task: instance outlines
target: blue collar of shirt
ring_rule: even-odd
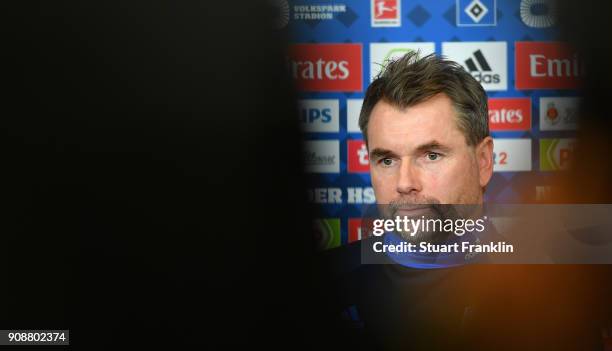
[[[387,256],[394,262],[405,267],[420,269],[434,269],[455,267],[464,265],[473,261],[465,256],[469,254],[461,252],[441,253],[402,252],[386,252]],[[449,244],[458,243],[461,248],[461,242],[475,243],[479,238],[472,232],[459,236],[451,234],[448,240],[443,244]],[[393,245],[401,244],[404,240],[397,234],[393,232],[385,232],[383,239],[383,243]],[[417,243],[417,252],[420,246]]]

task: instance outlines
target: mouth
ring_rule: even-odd
[[[395,211],[395,216],[419,217],[423,215],[431,214],[432,210],[431,206],[427,205],[414,205],[412,206],[403,206]]]

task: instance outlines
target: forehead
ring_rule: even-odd
[[[370,148],[379,147],[387,148],[392,150],[396,148],[416,147],[421,144],[436,140],[448,146],[458,146],[466,143],[464,135],[458,127],[456,113],[449,97],[443,94],[439,94],[429,99],[416,105],[400,109],[382,100],[377,103],[371,113],[367,131],[368,135],[368,143]]]

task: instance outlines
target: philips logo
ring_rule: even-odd
[[[299,118],[304,132],[339,132],[339,102],[335,99],[306,99],[299,101]]]

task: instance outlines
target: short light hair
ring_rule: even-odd
[[[418,52],[412,51],[397,60],[390,62],[370,85],[366,92],[359,119],[359,126],[363,134],[364,139],[367,145],[367,130],[371,113],[375,105],[381,100],[401,109],[421,103],[438,94],[442,93],[449,97],[457,114],[457,125],[464,135],[468,145],[476,145],[489,135],[487,95],[479,82],[459,64],[433,54],[420,58]]]

